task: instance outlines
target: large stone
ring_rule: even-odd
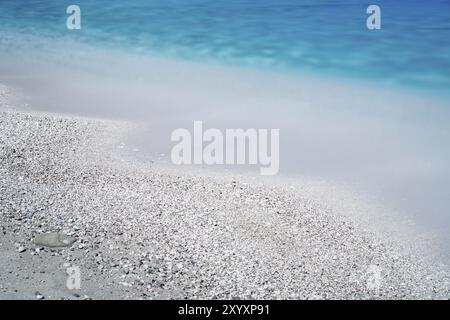
[[[72,237],[60,232],[52,232],[54,233],[37,234],[34,239],[34,244],[49,247],[65,247],[69,246],[75,242],[77,240],[73,237]]]

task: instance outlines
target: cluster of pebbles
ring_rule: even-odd
[[[161,170],[155,166],[140,164],[120,154],[121,137],[129,128],[126,124],[47,114],[5,110],[0,115],[0,298],[71,299],[197,299],[377,299],[450,298],[449,274],[446,265],[439,268],[421,257],[405,253],[395,244],[341,215],[333,214],[302,195],[269,186],[248,184],[231,177],[216,179],[210,176],[192,175]],[[35,238],[51,232],[57,232],[77,240],[65,247],[53,248],[36,244]],[[81,289],[70,290],[66,285],[66,269],[69,265],[80,268]]]

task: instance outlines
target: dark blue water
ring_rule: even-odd
[[[371,1],[345,0],[341,1],[323,0],[129,0],[79,0],[75,1],[49,0],[0,0],[0,51],[22,46],[16,34],[44,36],[54,39],[54,46],[58,46],[58,37],[71,38],[98,46],[134,52],[256,68],[275,69],[292,72],[310,71],[375,81],[389,85],[403,85],[450,92],[450,0],[410,1],[389,0]],[[82,12],[82,29],[78,31],[66,30],[66,7],[71,4],[79,4]],[[366,27],[366,8],[371,4],[380,5],[382,12],[382,29],[369,31]]]

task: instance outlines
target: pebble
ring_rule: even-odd
[[[42,300],[46,298],[39,292],[35,292],[35,298],[39,300]]]

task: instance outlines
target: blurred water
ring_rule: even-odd
[[[75,0],[0,0],[0,50],[11,50],[25,44],[12,41],[7,37],[10,32],[32,35],[45,35],[52,38],[68,37],[98,46],[157,55],[261,68],[274,68],[291,72],[310,70],[312,71],[374,80],[389,85],[407,85],[450,92],[450,0],[408,1],[380,0],[375,2],[382,8],[382,30],[370,31],[366,28],[366,9],[371,2],[356,0],[335,1],[331,0],[159,0]],[[67,6],[75,3],[81,6],[82,14],[82,30],[70,33],[65,26]]]

